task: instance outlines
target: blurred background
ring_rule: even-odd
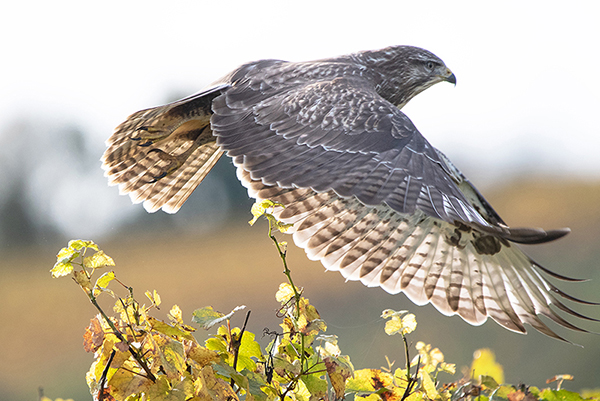
[[[113,129],[133,112],[194,93],[242,63],[263,58],[310,60],[398,44],[422,46],[440,56],[458,77],[458,85],[436,85],[412,101],[404,110],[423,134],[471,178],[510,225],[572,228],[573,233],[558,242],[525,249],[541,264],[562,274],[593,279],[583,284],[564,283],[561,288],[581,298],[600,301],[600,171],[598,113],[600,106],[599,6],[595,2],[507,1],[498,6],[472,1],[451,4],[446,1],[419,2],[229,1],[105,1],[100,3],[59,1],[16,1],[1,5],[0,46],[0,327],[0,393],[3,400],[35,400],[40,386],[50,398],[90,399],[84,377],[93,357],[82,350],[82,333],[96,311],[70,280],[52,280],[49,273],[58,250],[71,238],[92,239],[117,261],[116,276],[135,289],[140,301],[145,290],[157,289],[165,304],[161,317],[176,303],[189,318],[193,310],[209,304],[225,313],[241,303],[253,310],[248,328],[259,338],[263,328],[277,329],[274,294],[280,282],[285,281],[277,254],[266,234],[266,226],[248,227],[250,201],[225,157],[177,215],[149,214],[107,184],[98,160]],[[552,340],[536,333],[523,336],[508,332],[491,321],[475,329],[456,317],[445,318],[431,307],[416,307],[402,295],[391,296],[379,289],[368,289],[357,283],[346,283],[338,273],[326,273],[320,264],[307,261],[302,251],[290,245],[289,256],[294,279],[329,324],[328,334],[338,334],[342,351],[350,356],[356,368],[385,366],[385,356],[404,365],[402,344],[384,334],[380,313],[386,308],[416,312],[419,326],[412,338],[438,346],[450,361],[466,367],[477,348],[491,347],[505,368],[507,382],[544,386],[547,378],[566,372],[576,378],[563,386],[571,390],[600,386],[600,342],[597,335],[557,331],[584,348]],[[580,312],[600,318],[598,307],[575,307]],[[591,331],[600,331],[599,323],[581,323]],[[440,377],[445,382],[457,380],[459,375]]]

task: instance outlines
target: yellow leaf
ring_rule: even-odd
[[[110,282],[111,281],[115,279],[115,275],[113,271],[110,271],[105,273],[97,279],[96,284],[95,282],[95,287],[104,288],[108,287],[107,286]]]
[[[174,305],[171,309],[169,313],[169,317],[174,321],[180,324],[183,324],[182,312],[178,305]]]
[[[103,275],[98,278],[94,286],[94,296],[95,296],[99,295],[102,291],[106,290],[106,288],[111,281],[115,279],[115,275],[113,271],[110,271],[103,274]]]
[[[52,277],[55,278],[62,277],[67,275],[71,273],[74,269],[73,270],[73,265],[69,262],[57,262],[54,266],[50,271],[52,273]]]
[[[452,363],[450,363],[442,362],[440,365],[440,370],[447,373],[451,374],[455,374],[456,372],[456,365]]]
[[[403,325],[402,333],[406,335],[412,332],[416,329],[417,324],[415,315],[413,314],[408,314],[402,318],[402,327]]]
[[[294,393],[298,401],[309,401],[311,396],[311,395],[305,383],[301,380],[299,380],[295,389],[294,388]]]
[[[57,255],[57,264],[61,262],[68,262],[72,261],[75,257],[79,256],[79,252],[73,249],[69,248],[62,248]]]
[[[412,332],[416,329],[417,322],[414,314],[408,314],[403,317],[400,316],[407,311],[394,311],[390,309],[385,309],[381,316],[385,318],[390,320],[387,321],[384,329],[387,335],[394,335],[400,333],[404,335],[408,334]]]
[[[85,247],[88,248],[94,249],[94,250],[98,251],[98,247],[97,246],[93,241],[85,240],[72,240],[68,243],[68,247],[75,250],[80,250]]]
[[[169,379],[178,379],[186,369],[185,356],[183,345],[181,342],[175,340],[168,336],[158,332],[152,332],[151,335],[146,336],[144,343],[142,345],[142,351],[149,360],[149,366],[153,372],[161,369]]]
[[[264,215],[269,208],[274,206],[273,202],[269,200],[262,200],[264,201],[256,202],[254,203],[251,208],[251,212],[253,216],[253,219],[248,224],[253,225],[258,219],[259,218]]]
[[[375,369],[363,369],[355,371],[353,377],[349,379],[346,384],[347,389],[354,392],[374,392],[393,385],[393,377],[391,374]]]
[[[166,335],[171,336],[183,338],[194,341],[194,337],[188,332],[177,327],[173,327],[173,326],[167,323],[161,321],[153,317],[148,317],[147,321],[151,328],[153,330]]]
[[[154,305],[157,307],[159,307],[161,303],[161,299],[159,294],[158,294],[156,290],[152,291],[154,292],[146,291],[145,294],[147,297],[152,303]]]
[[[84,267],[96,269],[108,266],[115,266],[114,260],[110,256],[106,255],[103,251],[100,250],[93,255],[89,257],[84,258],[84,262],[83,263]]]
[[[143,371],[136,362],[130,359],[125,362],[122,366],[122,368],[117,370],[112,377],[109,382],[111,390],[111,395],[117,399],[124,399],[132,395],[147,391],[153,384],[153,382],[145,377]]]
[[[402,322],[399,318],[395,317],[394,317],[387,321],[386,321],[384,329],[385,333],[389,335],[393,335],[399,333],[402,329]]]
[[[79,270],[73,272],[75,281],[88,293],[91,291],[92,287],[90,279],[85,270]]]
[[[293,288],[290,284],[286,283],[282,283],[279,285],[279,289],[276,294],[276,300],[282,304],[283,305],[285,305],[291,299],[295,296]]]
[[[436,348],[431,351],[430,350],[431,362],[434,366],[436,366],[444,361],[444,356],[442,352],[437,348]]]
[[[336,357],[340,355],[341,351],[338,345],[337,336],[333,335],[321,335],[316,339],[321,341],[321,345],[316,348],[316,350],[321,358],[326,358],[324,357],[332,356]]]
[[[428,398],[432,400],[434,400],[439,397],[439,393],[436,389],[435,384],[430,375],[426,372],[421,370],[419,373],[420,376],[422,381],[422,385]]]
[[[347,356],[342,356],[338,357],[329,357],[322,359],[326,367],[327,374],[334,390],[337,399],[341,399],[345,393],[346,380],[353,375],[354,370],[352,364]]]
[[[293,224],[289,223],[284,223],[276,219],[274,219],[274,224],[277,229],[282,233],[286,233],[292,226],[293,228]]]
[[[222,400],[239,401],[237,394],[233,390],[230,385],[223,380],[215,376],[212,368],[210,365],[203,368],[199,375],[200,383],[195,383],[197,394],[200,400],[211,400],[220,401]]]
[[[219,360],[219,356],[217,352],[213,351],[201,346],[195,342],[191,342],[189,348],[187,352],[187,358],[191,359],[200,364],[200,367],[203,367]]]
[[[471,367],[471,372],[472,378],[477,379],[481,376],[491,376],[496,382],[500,384],[504,383],[504,374],[502,366],[496,362],[494,353],[489,349],[480,349],[474,352],[474,358]]]
[[[407,310],[396,311],[391,309],[386,309],[382,312],[381,317],[385,319],[386,319],[390,318],[394,316],[398,316],[399,317],[408,312]]]
[[[167,377],[161,375],[156,378],[156,380],[146,391],[148,399],[156,401],[178,400],[173,395],[171,386]]]

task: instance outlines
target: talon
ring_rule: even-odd
[[[168,175],[168,172],[163,172],[161,175],[157,176],[156,176],[151,180],[146,183],[150,184],[154,183]]]
[[[142,126],[135,130],[135,132],[140,132],[140,134],[136,136],[132,136],[130,139],[135,141],[144,140],[144,139],[148,141],[146,145],[140,145],[143,146],[147,146],[157,141],[165,138],[171,134],[171,131],[160,128],[149,126]]]

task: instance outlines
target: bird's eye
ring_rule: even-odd
[[[427,61],[426,68],[431,71],[434,69],[435,65],[432,61],[429,61],[428,63]]]

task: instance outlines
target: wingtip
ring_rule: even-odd
[[[540,244],[553,241],[563,237],[572,231],[568,228],[564,228],[547,231],[539,228],[510,228],[509,233],[505,238],[516,243],[529,244]]]

